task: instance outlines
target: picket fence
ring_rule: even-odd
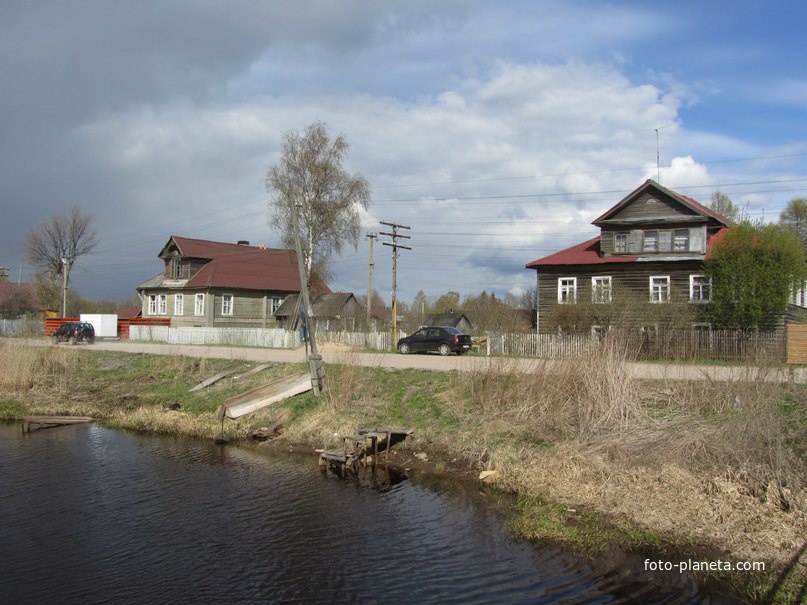
[[[475,338],[476,344],[471,354],[553,358],[588,358],[610,342],[619,342],[629,354],[639,359],[674,360],[760,360],[783,361],[787,356],[787,336],[785,331],[749,333],[726,331],[694,332],[685,329],[648,334],[626,333],[620,334],[610,333],[604,338],[588,335],[550,335],[530,333],[498,334]],[[297,332],[278,329],[148,326],[134,325],[130,327],[130,338],[134,340],[162,342],[175,345],[246,346],[273,348],[297,348],[303,345]],[[391,332],[369,332],[317,331],[317,343],[334,343],[361,349],[392,350],[394,346]]]

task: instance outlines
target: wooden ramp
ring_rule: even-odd
[[[309,372],[304,372],[286,377],[269,383],[228,399],[221,405],[217,412],[217,417],[221,419],[228,418],[233,419],[258,410],[271,404],[305,392],[312,389],[312,380]]]
[[[356,435],[342,436],[343,443],[342,447],[326,450],[321,453],[320,464],[344,473],[347,469],[356,470],[360,461],[365,460],[367,456],[372,455],[374,464],[379,452],[388,452],[393,446],[406,440],[412,440],[415,431],[398,428],[373,428],[371,429],[359,429]]]
[[[93,421],[93,417],[75,416],[31,416],[23,418],[22,429],[24,433],[29,433],[41,429],[83,423],[88,423]]]

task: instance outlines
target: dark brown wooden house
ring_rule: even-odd
[[[601,229],[597,237],[527,264],[527,268],[535,270],[537,278],[537,328],[539,333],[555,333],[569,330],[597,332],[608,329],[609,313],[597,313],[627,299],[660,306],[653,308],[659,318],[663,313],[685,315],[699,328],[699,311],[710,299],[710,283],[703,273],[703,265],[708,249],[733,222],[689,197],[670,190],[652,180],[648,180],[591,223]],[[587,306],[587,320],[581,319],[582,313],[570,312]],[[642,324],[648,321],[646,316],[635,318],[635,323]]]

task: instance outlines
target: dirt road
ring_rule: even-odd
[[[428,369],[442,371],[456,370],[471,371],[486,368],[492,365],[525,372],[533,371],[537,365],[546,363],[561,364],[575,362],[567,360],[546,361],[527,358],[492,358],[476,356],[403,355],[396,353],[372,353],[332,350],[326,343],[321,354],[325,363],[350,364],[372,367]],[[628,365],[635,376],[641,378],[680,380],[703,379],[719,381],[770,381],[807,383],[807,368],[793,366],[787,367],[721,366],[711,365],[705,366],[652,363],[633,363]],[[305,362],[304,350],[270,349],[249,347],[176,345],[123,341],[98,341],[93,345],[77,345],[89,349],[212,358],[284,363]],[[46,344],[45,340],[37,343]]]

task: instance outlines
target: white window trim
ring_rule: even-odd
[[[557,285],[558,289],[557,294],[559,304],[576,304],[577,281],[577,277],[562,277],[558,278]],[[563,292],[567,292],[571,293],[571,300],[563,300]],[[571,281],[571,286],[564,286],[560,285],[565,281]]]
[[[612,302],[612,276],[594,276],[591,278],[592,298],[592,303],[599,304],[607,304]],[[607,287],[603,287],[597,281],[606,283]],[[598,293],[606,295],[604,296],[598,296]]]
[[[167,315],[167,304],[168,294],[159,294],[157,298],[157,315]]]
[[[708,279],[707,288],[707,297],[702,299],[703,298],[695,298],[695,279],[700,278],[706,278],[707,276],[700,274],[693,274],[689,276],[690,290],[689,294],[690,302],[696,304],[703,304],[707,303],[711,301],[711,279]]]
[[[180,316],[184,315],[184,294],[180,293],[176,293],[174,300],[174,316]]]
[[[150,294],[148,297],[148,301],[147,314],[150,315],[157,315],[157,294]]]
[[[623,254],[628,253],[629,241],[629,234],[626,232],[615,232],[613,238],[613,253],[618,254]],[[617,246],[617,237],[621,238],[624,245]]]
[[[204,316],[205,312],[205,293],[196,293],[194,299],[194,316]]]
[[[233,316],[234,304],[234,295],[227,293],[221,294],[221,316]]]
[[[650,302],[654,304],[662,304],[670,301],[671,293],[670,275],[651,275],[649,278],[649,284]],[[654,300],[654,280],[666,280],[666,296],[662,296],[661,292],[658,300]]]

